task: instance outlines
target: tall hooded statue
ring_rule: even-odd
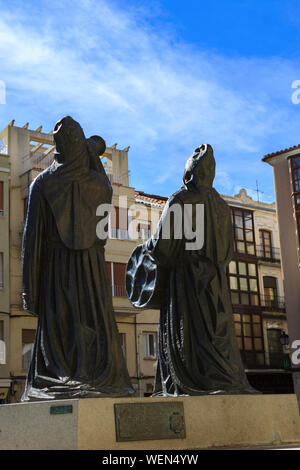
[[[182,188],[169,198],[159,223],[156,234],[140,248],[141,259],[136,260],[138,249],[133,254],[128,264],[127,273],[128,292],[130,299],[150,299],[148,305],[144,302],[142,307],[151,307],[151,296],[148,291],[155,286],[155,276],[153,272],[153,263],[157,266],[156,278],[158,283],[156,287],[160,293],[160,314],[158,360],[154,391],[154,395],[201,395],[223,393],[248,393],[255,392],[248,383],[241,360],[234,329],[232,310],[226,275],[226,267],[231,259],[233,251],[233,238],[230,211],[229,207],[212,186],[215,174],[215,162],[212,146],[205,144],[196,149],[185,165]],[[197,232],[197,205],[204,207],[204,217],[198,220],[202,225],[203,243],[191,244],[190,234]],[[183,228],[189,220],[191,224],[190,230],[181,230],[182,238],[176,231],[181,224]],[[183,218],[187,205],[191,207],[190,218]],[[176,213],[182,214],[181,221],[176,220]],[[169,227],[169,237],[164,229],[166,223]]]
[[[53,134],[56,148],[54,162],[34,180],[30,188],[27,213],[23,238],[22,258],[23,266],[23,308],[39,318],[33,353],[22,401],[48,399],[112,396],[129,396],[134,394],[125,364],[113,311],[111,292],[106,269],[104,255],[105,240],[97,239],[96,226],[99,220],[96,214],[97,207],[103,203],[110,204],[112,195],[112,189],[99,157],[105,150],[105,141],[97,136],[86,139],[81,126],[68,115],[56,123]]]

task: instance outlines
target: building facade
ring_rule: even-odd
[[[293,391],[291,376],[284,368],[284,357],[280,338],[283,331],[287,334],[287,326],[285,310],[285,302],[278,227],[275,203],[269,204],[255,201],[248,196],[245,189],[241,190],[235,197],[223,196],[231,208],[234,244],[234,254],[228,268],[228,278],[233,310],[235,329],[242,358],[250,383],[256,388],[266,393],[284,393]]]
[[[249,197],[244,189],[235,197],[223,196],[232,209],[235,251],[233,259],[228,268],[228,279],[232,300],[236,332],[241,353],[250,382],[259,389],[271,393],[290,391],[290,376],[283,370],[281,345],[279,339],[282,330],[287,331],[277,219],[275,205],[256,202]],[[41,127],[31,131],[28,126],[16,127],[12,121],[0,134],[0,400],[11,403],[19,401],[23,390],[33,348],[37,320],[22,309],[21,246],[29,185],[39,173],[52,163],[54,149],[52,133],[43,133]],[[148,396],[152,394],[157,356],[157,334],[159,318],[159,310],[137,310],[132,307],[127,297],[125,286],[125,276],[126,264],[134,248],[154,232],[166,202],[167,198],[136,191],[129,183],[128,156],[129,147],[121,150],[115,145],[107,148],[101,158],[113,188],[112,211],[109,223],[109,234],[105,251],[106,264],[112,290],[114,312],[130,377],[138,396]]]
[[[263,157],[263,161],[268,163],[273,167],[273,171],[278,219],[284,278],[285,279],[284,286],[286,301],[286,309],[290,340],[291,364],[293,371],[294,388],[297,395],[299,406],[300,408],[300,374],[299,370],[300,362],[300,266],[300,145],[268,154]]]

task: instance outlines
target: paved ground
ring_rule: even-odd
[[[233,448],[229,447],[223,448],[214,448],[214,450],[295,450],[300,450],[300,444],[298,443],[296,444],[281,445],[267,446],[247,447]]]

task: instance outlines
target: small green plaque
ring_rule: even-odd
[[[182,439],[186,437],[184,417],[183,402],[151,402],[149,403],[123,403],[114,405],[116,432],[116,442],[148,440],[173,439]]]
[[[72,414],[73,410],[73,406],[71,405],[59,405],[57,406],[51,406],[50,409],[50,414],[55,414],[53,415],[62,414]]]

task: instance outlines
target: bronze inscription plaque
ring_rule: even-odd
[[[184,417],[183,402],[162,402],[152,403],[123,403],[114,405],[116,434],[116,439],[118,442],[148,440],[173,439],[186,437]]]

